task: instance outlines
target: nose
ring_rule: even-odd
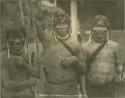
[[[106,29],[100,26],[97,31],[98,32],[104,32],[105,30]]]
[[[16,38],[15,41],[17,43],[19,43],[20,42],[18,38]]]
[[[98,31],[102,31],[102,27],[100,26],[98,29]]]
[[[63,22],[61,25],[61,28],[65,27],[64,26]]]

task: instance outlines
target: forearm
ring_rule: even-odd
[[[86,95],[87,95],[86,90],[86,82],[85,75],[81,75],[80,78],[80,91],[83,96]]]
[[[86,63],[85,62],[87,57],[85,53],[84,53],[80,47],[81,50],[79,50],[77,55],[78,61],[78,68],[81,73],[85,74],[86,72]]]
[[[122,72],[123,70],[123,66],[124,65],[120,64],[116,66],[116,72],[119,76]]]
[[[116,69],[116,73],[119,75],[122,73],[123,67],[121,59],[121,53],[118,45],[116,48],[115,54],[114,52],[115,63]]]
[[[10,80],[6,80],[8,81],[4,81],[4,83],[3,83],[5,88],[10,89],[21,89],[26,87],[27,86],[33,85],[31,84],[31,80],[20,81]]]
[[[85,74],[86,72],[86,67],[85,63],[79,60],[77,64],[78,64],[78,69],[80,72],[81,73]]]
[[[37,77],[38,79],[39,75],[39,68],[37,68],[31,65],[26,63],[25,66],[26,70],[32,75],[30,76]]]

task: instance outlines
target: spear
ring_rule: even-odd
[[[32,3],[30,6],[27,2],[27,8],[29,12],[28,14],[29,14],[29,16],[31,16],[31,20],[32,22],[31,22],[33,27],[33,35],[34,35],[34,41],[36,46],[35,46],[35,51],[36,53],[39,54],[39,41],[37,36],[36,24],[35,24],[36,18],[35,18],[35,15],[37,12],[38,9],[37,10],[35,9],[37,5],[36,5]],[[31,8],[33,8],[32,10]],[[32,5],[32,7],[31,6]],[[35,13],[35,14],[34,13]]]
[[[24,24],[24,14],[23,14],[22,1],[21,0],[19,0],[19,5],[20,5],[20,13],[21,13],[22,24],[23,23],[23,25],[26,25]],[[26,38],[26,44],[27,44],[27,52],[29,57],[29,61],[31,65],[31,58],[30,58],[30,55],[28,50],[28,41],[27,41],[27,38]],[[36,92],[36,87],[32,86],[32,90],[35,92],[35,98],[37,98],[37,92]],[[26,37],[28,37],[26,36]]]
[[[20,0],[19,0],[20,12],[23,25],[24,25],[24,18],[22,5],[22,1]]]
[[[36,50],[37,49],[39,49],[39,47],[37,48],[37,43],[36,39],[37,41],[36,34],[36,28],[34,22],[35,21],[34,16],[31,12],[30,8],[32,7],[28,4],[28,0],[27,0],[26,5],[28,13],[28,16],[32,15],[31,16],[31,20],[33,25],[33,29],[35,38],[35,45],[36,43],[35,52]],[[38,96],[36,89],[36,86],[33,86],[32,88],[35,93],[35,98],[39,97]]]
[[[24,17],[22,4],[22,0],[19,0],[20,11],[21,17],[21,18],[23,25],[25,25],[24,22]],[[29,57],[29,61],[31,65],[31,59],[28,48],[28,47],[27,34],[26,35],[26,43],[27,49],[27,53]]]

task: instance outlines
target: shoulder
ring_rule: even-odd
[[[6,51],[2,51],[0,54],[0,60],[1,66],[5,66],[8,62],[8,52]]]
[[[84,42],[86,43],[82,43],[82,49],[85,51],[89,50],[90,48],[91,50],[92,44],[91,42]]]
[[[116,51],[119,50],[119,44],[117,42],[110,40],[109,46],[114,50]]]
[[[110,46],[117,47],[119,46],[118,43],[112,40],[110,40],[110,44],[109,42]]]
[[[5,60],[8,56],[8,55],[7,51],[4,51],[0,52],[0,54],[1,60]]]
[[[81,50],[81,43],[77,41],[68,41],[67,44],[70,48],[71,47],[72,50],[77,51]]]

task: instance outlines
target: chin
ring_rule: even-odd
[[[100,42],[105,42],[107,40],[103,39],[99,38],[101,39],[94,39],[94,41],[98,42],[102,43]]]

